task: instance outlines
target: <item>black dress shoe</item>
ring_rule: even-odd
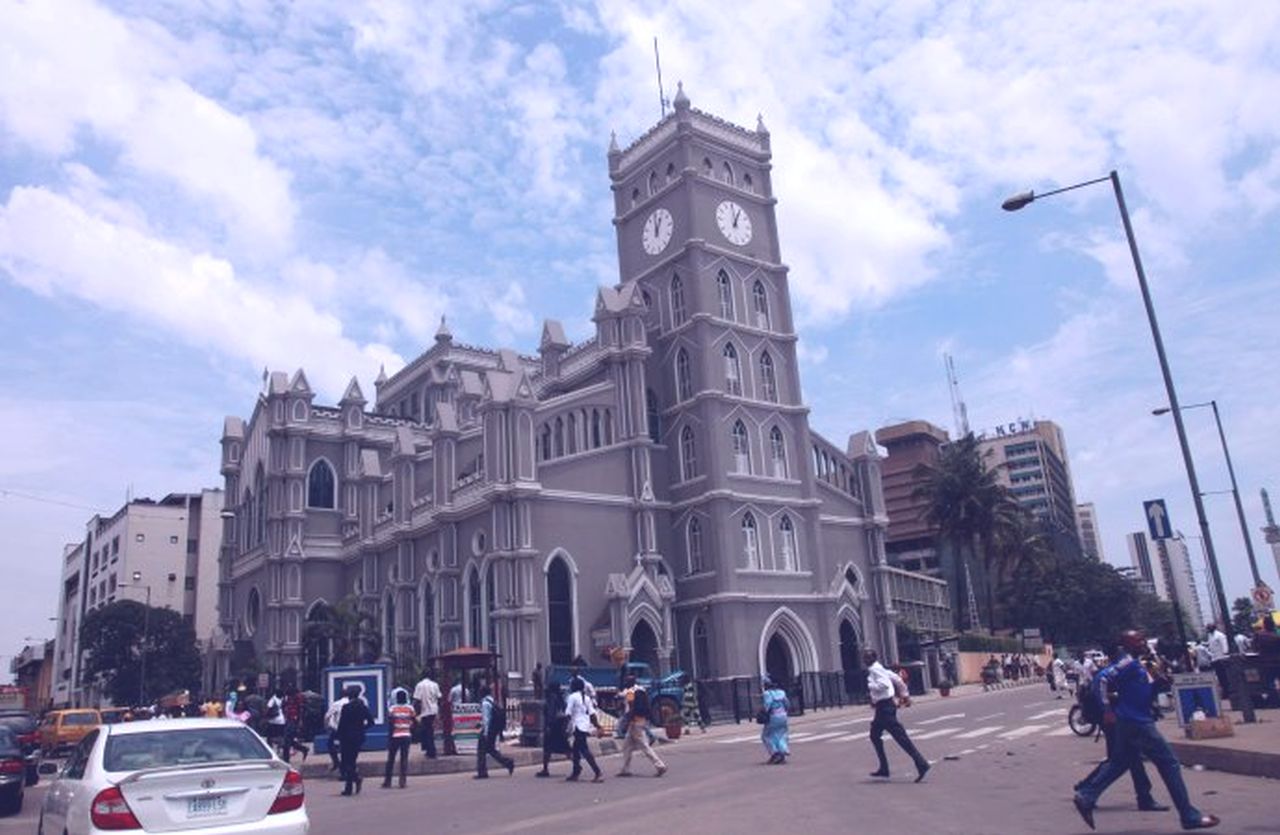
[[[885,778],[890,778],[890,773],[886,770],[881,769],[870,773],[870,777]]]
[[[1078,794],[1072,799],[1076,809],[1090,830],[1096,829],[1094,821],[1093,807],[1088,805]]]

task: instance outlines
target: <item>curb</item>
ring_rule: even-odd
[[[407,767],[407,775],[414,776],[465,773],[474,773],[476,766],[475,752],[471,752],[450,756],[440,755],[434,759],[427,759],[415,745],[410,751]],[[331,769],[327,755],[313,755],[304,763],[294,762],[305,780],[338,780],[338,772]],[[386,759],[385,750],[363,751],[357,763],[359,774],[365,779],[380,778],[384,775]],[[514,760],[517,767],[542,765],[542,749],[508,744],[501,748],[502,753]],[[589,741],[594,756],[601,757],[619,753],[617,741],[611,738],[594,738]],[[552,762],[558,762],[564,758],[560,755],[554,755]],[[393,774],[398,775],[398,761]],[[502,772],[500,765],[495,771]]]
[[[1280,754],[1270,752],[1252,751],[1193,743],[1173,739],[1169,739],[1168,743],[1184,767],[1199,765],[1211,769],[1228,773],[1280,780]]]

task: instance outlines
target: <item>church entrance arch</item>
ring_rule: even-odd
[[[790,650],[782,636],[775,633],[770,639],[766,649],[765,658],[765,672],[773,682],[787,688],[793,681],[795,670],[791,655]]]
[[[860,655],[860,648],[857,633],[852,623],[846,618],[842,618],[839,631],[841,667],[843,671],[844,684],[846,692],[850,697],[865,690]]]
[[[659,645],[657,636],[647,620],[642,618],[633,627],[630,638],[631,651],[630,656],[631,661],[647,663],[652,673],[656,674],[662,669],[659,660]]]

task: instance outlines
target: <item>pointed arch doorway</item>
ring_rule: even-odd
[[[851,697],[865,690],[860,654],[860,647],[856,631],[852,623],[846,618],[842,618],[839,631],[840,655],[846,694]]]
[[[785,688],[790,685],[793,680],[796,671],[790,648],[784,638],[779,634],[775,633],[770,639],[767,645],[765,655],[765,671],[771,680]]]
[[[630,638],[631,651],[629,660],[647,663],[652,674],[658,674],[662,668],[660,663],[658,639],[656,634],[648,621],[642,618],[633,627]]]

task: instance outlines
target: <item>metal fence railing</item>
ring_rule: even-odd
[[[790,704],[789,714],[795,716],[803,715],[806,711],[838,708],[850,705],[867,703],[865,679],[860,671],[802,673],[785,686]],[[699,705],[705,719],[714,722],[732,721],[736,723],[752,721],[762,704],[762,693],[759,678],[743,677],[697,680]]]

